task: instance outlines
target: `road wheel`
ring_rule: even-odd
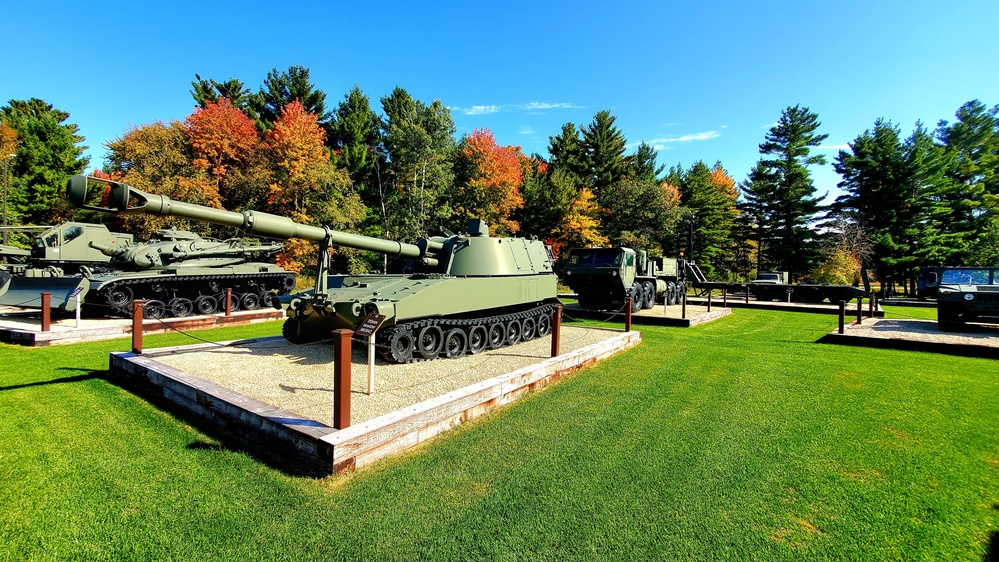
[[[483,326],[477,325],[471,327],[468,332],[468,349],[471,354],[476,354],[486,349],[489,343],[487,329]]]
[[[445,334],[444,345],[444,353],[447,358],[458,358],[464,356],[466,352],[466,348],[467,340],[465,332],[460,328],[453,328]]]
[[[552,325],[552,317],[548,314],[543,314],[537,317],[537,336],[542,337],[546,336],[551,333]]]
[[[171,317],[183,317],[191,315],[194,309],[194,304],[190,299],[184,298],[174,298],[168,304]]]
[[[528,341],[533,340],[536,336],[537,323],[535,319],[531,317],[526,317],[522,322],[522,341]]]
[[[385,359],[399,363],[406,363],[412,360],[414,347],[414,338],[412,332],[407,328],[399,328],[394,330],[389,337],[388,344],[389,351]]]
[[[521,341],[522,333],[522,325],[520,321],[515,319],[508,322],[505,329],[505,343],[508,345],[515,345]]]
[[[506,334],[504,325],[498,322],[489,324],[487,329],[488,347],[491,349],[496,349],[502,346],[506,338]]]
[[[218,311],[218,302],[216,298],[208,295],[202,295],[197,298],[194,303],[195,308],[200,314],[205,315],[213,314]]]
[[[440,354],[444,341],[444,335],[442,330],[439,326],[431,325],[421,329],[416,340],[416,349],[424,359],[432,359],[436,357]]]

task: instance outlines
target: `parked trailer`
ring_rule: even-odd
[[[563,281],[576,293],[579,307],[598,310],[621,310],[628,298],[632,298],[632,310],[636,312],[653,307],[655,303],[677,304],[686,289],[685,279],[686,265],[682,259],[649,257],[645,251],[622,247],[603,248],[579,248],[570,250],[563,271]]]
[[[747,291],[759,301],[773,301],[814,303],[848,301],[860,297],[870,296],[870,285],[866,270],[862,268],[863,287],[846,285],[788,283],[786,272],[761,272],[758,278],[749,283],[714,282],[705,280],[699,270],[691,271],[691,286],[696,289],[711,290],[727,290],[731,292],[743,292]],[[688,269],[697,268],[692,263]]]

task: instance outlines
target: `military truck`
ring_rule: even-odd
[[[685,266],[682,259],[670,258],[655,258],[648,256],[647,251],[618,246],[605,248],[577,248],[569,251],[563,270],[563,281],[576,293],[579,307],[598,310],[619,310],[625,305],[628,298],[632,298],[632,312],[653,308],[655,303],[676,304],[685,290]]]
[[[964,329],[966,323],[973,322],[999,323],[999,267],[953,267],[940,270],[937,298],[938,328],[942,331],[958,331]]]

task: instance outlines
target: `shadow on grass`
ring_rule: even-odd
[[[15,385],[0,387],[0,392],[5,391],[56,384],[61,384],[81,382],[98,378],[103,378],[108,373],[105,371],[87,371],[88,374],[65,377],[44,381],[40,381]],[[70,370],[79,370],[77,369],[67,369]]]
[[[982,558],[983,562],[999,562],[999,531],[993,531],[986,546],[985,552]]]
[[[220,423],[212,422],[185,409],[163,396],[163,389],[149,384],[139,384],[113,376],[107,370],[93,374],[147,402],[153,407],[167,413],[179,422],[190,426],[220,444],[215,444],[205,441],[195,441],[189,444],[185,448],[192,451],[216,451],[245,453],[255,460],[292,477],[320,478],[330,475],[302,462],[298,462],[293,451],[289,452],[279,441],[270,442],[266,436],[247,436],[238,429],[228,430],[224,421]]]

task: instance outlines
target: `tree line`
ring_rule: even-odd
[[[610,111],[598,111],[588,124],[567,123],[549,139],[547,155],[524,154],[520,147],[500,145],[487,128],[458,137],[450,111],[439,99],[426,104],[399,87],[379,100],[379,113],[357,85],[335,107],[327,104],[327,95],[310,81],[308,68],[293,66],[284,71],[271,70],[255,93],[241,81],[196,78],[191,84],[195,110],[182,121],[138,125],[106,144],[106,164],[93,173],[176,199],[231,210],[260,209],[298,221],[405,241],[436,230],[462,231],[469,218],[483,218],[497,235],[535,236],[550,243],[557,257],[568,247],[617,244],[647,249],[654,255],[684,256],[698,263],[711,279],[740,281],[762,270],[786,270],[798,281],[854,283],[863,262],[890,291],[907,291],[919,265],[996,264],[999,196],[996,174],[999,157],[999,109],[974,100],[960,107],[953,123],[941,120],[932,132],[919,122],[907,138],[893,122],[881,118],[837,154],[832,163],[844,194],[827,206],[816,190],[809,170],[827,161],[815,151],[825,139],[817,114],[800,105],[786,108],[759,145],[760,160],[739,184],[721,163],[663,166],[654,147],[642,142],[633,151]],[[73,217],[61,194],[67,176],[85,170],[83,138],[67,114],[38,99],[13,100],[0,109],[0,152],[9,168],[8,216],[10,224],[48,224]],[[168,221],[209,235],[230,236],[213,226],[144,215],[92,216],[78,216],[143,236]],[[339,267],[356,272],[386,269],[385,257],[338,248],[333,257]],[[311,270],[315,248],[310,242],[292,240],[278,262],[295,270]]]

